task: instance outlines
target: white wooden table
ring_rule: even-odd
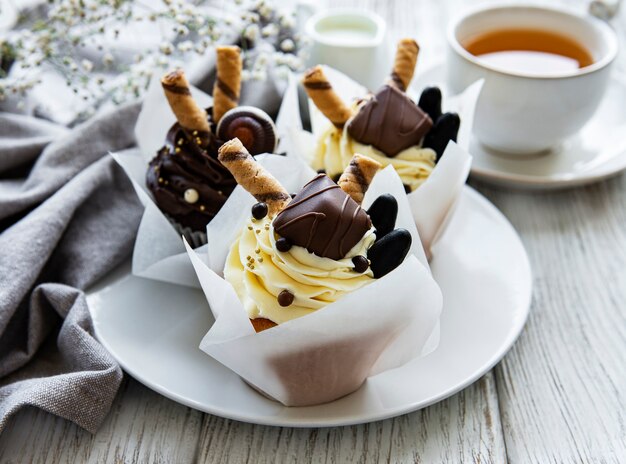
[[[127,377],[107,419],[94,437],[71,423],[35,409],[20,412],[0,438],[0,462],[339,462],[479,462],[483,463],[626,462],[626,174],[592,186],[553,193],[529,193],[492,188],[484,184],[471,183],[510,219],[527,248],[534,272],[534,295],[530,316],[524,332],[512,350],[494,369],[470,387],[448,399],[423,410],[389,420],[356,426],[320,429],[293,429],[251,425],[208,415],[170,401]],[[407,35],[416,36],[422,45],[420,67],[443,58],[445,20],[468,2],[456,0],[403,0],[394,2],[382,0],[333,0],[333,6],[364,6],[381,14],[388,22],[392,40]],[[625,44],[626,10],[614,22]],[[618,66],[622,72],[626,69],[626,53],[622,51]],[[569,1],[573,6],[584,9],[586,1]]]

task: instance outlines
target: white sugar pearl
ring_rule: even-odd
[[[184,193],[184,200],[188,203],[192,204],[196,203],[199,199],[199,195],[196,189],[187,189]]]

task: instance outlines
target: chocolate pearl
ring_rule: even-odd
[[[286,252],[290,250],[292,246],[291,242],[287,239],[283,237],[280,237],[276,242],[276,247],[279,251],[284,252]]]
[[[354,265],[354,271],[358,273],[364,273],[369,267],[369,262],[367,258],[361,255],[358,255],[354,257],[353,256],[352,261]]]
[[[437,87],[426,87],[422,92],[419,100],[418,105],[422,110],[428,114],[434,123],[438,120],[442,113],[442,95],[440,89]]]
[[[297,194],[295,193],[291,193],[290,195],[292,199],[296,197]]]
[[[318,169],[317,172],[319,174],[325,174],[326,172],[326,170],[324,169]]]
[[[280,306],[285,307],[286,307],[292,304],[294,300],[294,295],[290,292],[288,290],[284,290],[279,293],[279,294],[277,299]]]
[[[423,147],[433,148],[437,155],[437,161],[439,160],[445,150],[449,141],[451,140],[456,142],[458,133],[460,126],[460,118],[458,114],[454,113],[444,113],[437,121],[434,127],[424,138]]]
[[[381,238],[394,229],[398,211],[398,205],[395,197],[390,194],[382,194],[371,205],[367,212],[377,232],[376,235],[377,240]]]
[[[404,260],[410,249],[412,241],[412,237],[408,231],[404,229],[395,229],[386,235],[381,239],[376,241],[372,247],[368,251],[368,257],[370,261],[370,266],[373,272],[375,278],[380,278],[387,274],[399,266]]]
[[[252,214],[252,215],[255,219],[259,220],[265,217],[268,213],[268,207],[266,203],[262,202],[253,205],[251,210]]]

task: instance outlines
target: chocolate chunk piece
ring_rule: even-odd
[[[454,113],[444,113],[437,121],[434,127],[426,136],[424,140],[423,147],[433,148],[437,155],[437,162],[442,155],[449,141],[452,140],[456,142],[458,133],[460,126],[460,118],[458,114]]]
[[[360,255],[358,255],[354,257],[353,256],[352,261],[354,265],[354,271],[358,273],[364,273],[369,267],[369,263],[368,259],[364,256]]]
[[[254,204],[251,209],[252,216],[256,219],[259,220],[264,218],[268,213],[268,208],[267,204],[263,202],[259,202],[259,203]]]
[[[398,211],[398,205],[395,197],[390,194],[383,194],[374,201],[368,210],[368,214],[376,230],[377,241],[393,230],[396,222]]]
[[[310,252],[322,257],[333,259],[343,259],[347,252],[359,242],[372,225],[370,219],[365,211],[336,184],[327,175],[319,174],[302,188],[296,196],[274,219],[274,228],[277,233],[294,244],[305,248]]]
[[[376,242],[368,251],[368,258],[375,278],[380,278],[387,274],[399,266],[403,261],[410,249],[412,241],[412,237],[408,231],[404,229],[395,229]]]
[[[418,105],[423,111],[427,113],[433,122],[437,121],[442,114],[442,97],[441,90],[437,87],[426,87],[422,92],[419,100]]]
[[[389,157],[393,157],[406,148],[417,145],[431,128],[433,124],[429,116],[423,111],[404,93],[393,87],[386,85],[371,99],[361,107],[359,111],[350,122],[347,129],[350,135],[360,143],[371,145],[380,150]]]
[[[289,306],[293,303],[294,299],[294,295],[290,292],[288,290],[284,290],[279,293],[279,294],[277,299],[280,306],[285,307]]]

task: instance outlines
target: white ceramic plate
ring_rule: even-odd
[[[564,141],[560,147],[546,154],[524,157],[496,153],[483,146],[475,139],[471,139],[469,151],[473,156],[471,175],[478,179],[500,185],[531,189],[557,189],[583,185],[599,181],[617,174],[626,169],[626,113],[623,109],[623,104],[626,100],[626,76],[614,73],[604,98],[597,112],[579,133]],[[440,64],[419,75],[412,84],[418,94],[425,86],[440,85],[445,90],[445,66]]]
[[[530,305],[532,281],[528,258],[518,235],[503,215],[483,197],[470,188],[465,188],[454,217],[434,252],[432,269],[444,295],[440,346],[431,355],[370,378],[358,391],[334,402],[314,407],[290,408],[262,397],[245,384],[239,377],[198,349],[199,342],[214,321],[202,293],[198,290],[147,280],[130,275],[128,265],[113,273],[88,294],[88,301],[93,315],[97,337],[121,364],[125,371],[149,387],[171,399],[199,410],[225,417],[252,423],[285,426],[334,426],[361,423],[388,418],[419,409],[446,398],[475,381],[497,363],[511,347],[524,325]]]

